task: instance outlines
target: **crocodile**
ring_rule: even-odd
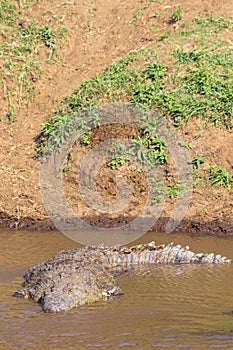
[[[90,246],[62,251],[45,262],[37,264],[30,268],[24,275],[24,281],[21,288],[13,295],[34,300],[42,306],[42,310],[46,312],[57,312],[70,309],[87,303],[91,303],[114,296],[119,295],[123,293],[119,286],[116,285],[115,277],[124,272],[128,271],[136,265],[155,263],[153,264],[219,264],[232,262],[231,260],[213,253],[208,254],[200,253],[196,254],[190,250],[188,246],[184,247],[171,243],[167,245],[156,245],[153,240],[151,243],[136,245],[129,248],[125,246],[116,245],[112,247],[108,247],[101,245],[96,247]]]

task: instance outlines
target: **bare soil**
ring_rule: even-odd
[[[168,24],[169,14],[177,8],[178,3],[169,0],[152,2],[142,11],[137,11],[145,5],[144,1],[100,0],[87,1],[82,3],[74,1],[64,3],[60,0],[48,1],[43,0],[34,5],[29,11],[28,18],[34,18],[39,21],[42,17],[49,21],[50,16],[63,16],[65,25],[70,31],[62,51],[63,61],[49,66],[45,65],[41,80],[37,84],[36,99],[19,112],[14,123],[10,124],[2,121],[0,133],[1,140],[0,151],[1,166],[0,171],[0,224],[6,227],[21,229],[32,229],[41,230],[54,228],[48,217],[44,208],[40,192],[39,179],[40,161],[35,158],[35,146],[34,139],[39,133],[42,125],[47,119],[60,100],[74,89],[85,79],[91,78],[98,72],[104,71],[108,65],[130,52],[145,47],[153,47],[160,38],[160,35],[169,29],[175,32],[177,24],[172,25]],[[215,189],[203,184],[194,189],[191,202],[185,217],[176,230],[194,233],[225,235],[233,235],[233,190]],[[180,131],[184,141],[191,143],[193,147],[190,153],[194,155],[201,154],[206,160],[205,166],[215,164],[225,167],[228,171],[232,171],[233,163],[233,134],[229,131],[212,127],[198,130],[198,120],[190,123]],[[233,14],[233,4],[231,0],[213,1],[194,0],[190,2],[179,0],[184,12],[183,21],[191,21],[198,13],[209,13],[217,16]],[[110,226],[114,224],[109,218],[87,209],[79,194],[75,194],[75,171],[65,175],[64,183],[68,201],[72,203],[78,214],[90,222]],[[115,196],[118,172],[108,169],[99,174],[99,187],[108,200]],[[127,213],[121,213],[117,220],[122,222],[127,215],[131,218],[137,216],[137,211],[144,198],[141,194],[146,189],[138,187],[134,196],[142,200],[134,200]],[[174,205],[174,200],[168,198],[162,214],[153,230],[163,230]],[[155,21],[160,34],[155,34],[151,27],[156,12],[160,15]],[[132,179],[132,175],[126,167],[125,172]],[[135,18],[135,13],[139,13],[138,18]],[[142,182],[138,177],[137,184]],[[1,100],[3,108],[5,101]]]

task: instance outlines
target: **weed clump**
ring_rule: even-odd
[[[204,169],[207,175],[207,183],[208,181],[211,185],[212,186],[216,187],[218,186],[222,187],[227,188],[229,189],[233,184],[233,174],[229,172],[224,168],[220,166],[209,166]]]

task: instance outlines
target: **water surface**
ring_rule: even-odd
[[[228,314],[233,308],[233,264],[218,266],[196,266],[150,266],[149,270],[142,267],[119,278],[118,282],[125,294],[110,300],[56,314],[43,313],[39,305],[31,301],[15,298],[11,296],[21,285],[23,272],[32,265],[38,262],[43,261],[61,250],[79,246],[57,232],[42,233],[18,232],[1,230],[0,259],[0,349],[91,349],[95,348],[104,349],[218,349],[233,349],[233,314]],[[175,242],[190,246],[191,250],[198,252],[215,252],[233,259],[233,240],[208,237],[192,237],[182,234],[149,234],[140,241],[147,242],[154,239],[159,243]]]

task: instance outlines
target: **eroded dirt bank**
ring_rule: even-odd
[[[47,119],[53,109],[61,99],[75,88],[85,79],[91,78],[98,72],[104,71],[109,64],[127,54],[132,50],[137,50],[144,47],[153,47],[161,38],[161,34],[168,30],[175,31],[177,24],[168,24],[169,14],[177,8],[177,4],[173,1],[158,1],[154,2],[132,1],[88,1],[82,4],[71,2],[65,6],[60,0],[50,2],[42,1],[34,4],[25,17],[50,22],[52,16],[63,16],[64,24],[68,29],[67,41],[63,46],[61,55],[63,59],[50,65],[44,63],[41,79],[36,83],[36,95],[34,101],[21,108],[12,124],[2,117],[0,135],[1,139],[0,154],[1,167],[0,172],[1,179],[0,188],[0,224],[11,228],[41,230],[55,228],[47,216],[42,201],[39,184],[40,161],[35,158],[35,145],[34,140],[41,130],[41,126]],[[184,219],[176,229],[185,232],[224,235],[233,235],[233,229],[233,190],[215,189],[203,185],[193,189],[192,199]],[[232,171],[233,163],[233,136],[232,131],[214,127],[210,127],[199,131],[194,121],[190,123],[180,131],[183,141],[193,143],[190,152],[193,157],[200,154],[207,160],[206,164],[217,164],[225,167],[228,171]],[[228,0],[219,2],[196,0],[189,4],[185,1],[178,1],[182,6],[184,14],[183,21],[189,21],[199,13],[208,13],[218,16],[230,16],[233,12],[233,4]],[[77,211],[80,216],[92,223],[101,222],[107,226],[112,224],[109,219],[102,216],[86,214],[86,208],[79,205]],[[163,212],[154,229],[163,230],[166,221],[173,208],[174,200],[168,198]],[[67,190],[68,199],[72,200],[72,185]],[[1,101],[4,112],[7,101],[2,96]],[[156,17],[157,35],[154,31],[152,24]],[[132,210],[129,214],[129,219],[134,217],[138,214]],[[233,35],[229,33],[229,41]]]

